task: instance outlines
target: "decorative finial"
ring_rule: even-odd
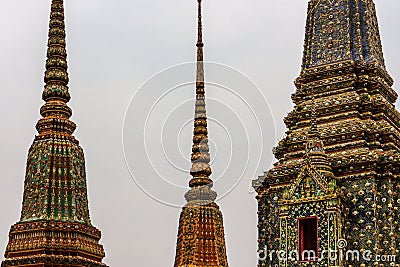
[[[198,31],[197,52],[196,92],[196,94],[193,141],[191,160],[192,164],[190,174],[194,177],[189,181],[190,191],[186,193],[185,198],[189,203],[206,204],[213,202],[218,195],[211,189],[213,185],[213,181],[209,178],[212,172],[210,165],[210,157],[208,140],[207,117],[206,113],[205,94],[204,71],[203,54],[202,27],[202,13],[201,0],[198,0]]]
[[[198,0],[198,38],[197,47],[203,47],[204,45],[202,41],[202,0]]]
[[[68,85],[69,79],[67,69],[67,63],[66,40],[64,16],[64,9],[63,0],[52,0],[49,28],[46,68],[44,80],[45,86],[42,97],[46,103],[42,106],[40,112],[43,118],[39,120],[36,127],[39,133],[39,138],[43,138],[54,135],[61,136],[71,136],[77,126],[69,119],[72,115],[72,111],[67,105],[70,99]]]
[[[309,135],[319,135],[317,123],[317,109],[314,97],[314,95],[311,99],[311,123],[310,128]]]
[[[196,84],[196,88],[203,88],[204,90],[204,77],[203,50],[204,45],[203,40],[202,18],[202,0],[198,0],[198,38],[196,46],[197,46],[197,71]]]
[[[311,100],[311,123],[309,132],[307,135],[306,154],[313,152],[323,152],[324,150],[324,146],[322,141],[320,137],[320,134],[318,130],[317,117],[317,109],[314,97],[312,97]]]
[[[63,0],[52,0],[49,28],[48,45],[46,67],[45,77],[44,80],[46,84],[43,94],[43,100],[47,101],[51,99],[56,99],[67,102],[71,99],[68,91],[68,85],[69,79],[67,71],[68,67],[67,65],[66,38],[65,29]]]

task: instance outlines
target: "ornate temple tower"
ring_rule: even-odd
[[[295,82],[296,90],[292,97],[295,107],[284,120],[288,130],[274,151],[277,161],[272,169],[254,181],[258,201],[260,266],[349,266],[399,266],[400,257],[379,259],[379,255],[399,255],[400,243],[399,229],[400,183],[400,113],[393,107],[398,95],[392,88],[393,81],[386,70],[382,50],[375,7],[373,0],[309,0],[302,71]],[[274,251],[284,251],[279,256]],[[348,255],[349,250],[356,255]]]
[[[216,192],[212,190],[213,182],[210,178],[211,172],[208,140],[207,119],[205,101],[205,90],[204,73],[203,54],[202,27],[201,4],[202,0],[198,0],[198,31],[197,54],[197,71],[196,94],[193,143],[191,160],[192,166],[190,173],[193,177],[189,183],[190,189],[185,196],[187,203],[183,208],[180,217],[177,242],[175,262],[174,267],[228,267],[226,251],[222,213],[215,201],[217,196]]]
[[[67,62],[63,0],[53,0],[51,7],[50,23],[45,78],[45,86],[42,97],[45,103],[40,110],[42,117],[37,123],[36,128],[39,134],[35,138],[28,155],[22,209],[20,221],[11,227],[9,235],[9,241],[1,267],[62,267],[104,267],[102,260],[105,256],[103,248],[99,243],[101,232],[91,225],[88,207],[84,153],[78,142],[72,135],[77,125],[69,120],[73,112],[67,105],[70,99],[68,85]]]

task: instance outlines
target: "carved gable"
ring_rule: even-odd
[[[316,170],[314,166],[307,160],[307,161],[303,167],[299,172],[298,176],[294,183],[289,187],[286,193],[283,198],[287,200],[293,200],[307,198],[313,198],[330,194],[335,190],[335,181],[331,172],[324,172]]]

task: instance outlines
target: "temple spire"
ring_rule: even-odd
[[[205,204],[215,201],[216,197],[216,193],[210,189],[213,184],[210,176],[212,172],[209,164],[210,158],[208,139],[207,118],[206,112],[205,95],[204,69],[203,54],[203,48],[204,46],[202,38],[202,6],[201,4],[202,0],[198,0],[198,29],[197,52],[196,90],[195,112],[192,153],[191,157],[192,167],[190,172],[193,177],[189,183],[191,190],[185,195],[187,202],[201,202]]]
[[[66,44],[63,0],[52,0],[50,17],[46,68],[44,80],[45,85],[42,97],[45,102],[40,111],[42,116],[37,123],[36,128],[40,134],[35,137],[29,150],[26,168],[22,208],[20,220],[10,228],[9,240],[1,267],[30,266],[58,266],[69,267],[80,266],[107,267],[102,261],[105,255],[103,246],[99,243],[102,233],[92,225],[89,212],[84,151],[72,134],[77,126],[69,120],[73,112],[67,105],[69,100]]]
[[[197,50],[197,88],[202,87],[204,88],[204,84],[198,84],[200,83],[204,83],[204,74],[203,53],[203,49],[204,45],[203,40],[202,16],[202,0],[198,0],[198,31]]]
[[[43,100],[48,101],[51,99],[58,99],[67,102],[70,100],[68,89],[68,85],[69,79],[67,69],[68,69],[67,62],[66,42],[64,10],[63,4],[63,0],[53,0],[52,2],[49,26],[48,43],[45,78],[44,80],[46,84],[43,94]]]
[[[70,99],[68,85],[69,79],[67,69],[68,69],[67,62],[66,41],[65,26],[64,9],[63,0],[52,0],[49,27],[46,69],[44,79],[45,85],[42,97],[45,102],[40,111],[42,117],[36,125],[40,137],[45,137],[51,135],[65,135],[69,136],[74,132],[76,125],[68,119],[72,116],[72,111],[67,105]]]
[[[182,209],[180,217],[176,249],[175,263],[173,267],[186,267],[190,266],[203,267],[228,267],[222,213],[215,201],[217,196],[216,192],[212,190],[213,182],[210,178],[211,172],[208,139],[207,118],[205,100],[205,88],[203,54],[201,0],[198,0],[198,31],[197,52],[196,89],[193,141],[191,161],[192,165],[190,172],[192,178],[189,183],[190,189],[185,195],[187,203]]]

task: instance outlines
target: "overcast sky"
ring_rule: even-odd
[[[191,120],[193,113],[193,86],[180,84],[194,79],[192,64],[173,68],[153,76],[166,68],[194,60],[196,36],[196,0],[155,0],[139,1],[117,0],[67,0],[66,5],[68,58],[72,99],[70,103],[74,113],[72,120],[78,124],[76,135],[85,151],[92,223],[101,230],[107,256],[104,262],[115,267],[138,266],[173,266],[178,219],[185,189],[189,176],[185,171],[190,168]],[[229,262],[232,267],[256,266],[257,219],[255,195],[248,192],[251,180],[269,168],[273,160],[271,149],[286,131],[282,119],[292,108],[290,97],[294,90],[293,81],[300,71],[306,14],[307,0],[224,0],[214,1],[204,0],[204,25],[205,59],[232,67],[236,70],[214,64],[207,65],[206,73],[215,84],[208,86],[210,126],[210,134],[216,190],[224,196],[219,202],[223,212]],[[4,252],[10,226],[19,220],[27,151],[36,133],[34,126],[39,118],[49,16],[50,1],[14,0],[0,0],[0,76],[1,100],[0,163],[1,168],[0,189],[0,254]],[[400,0],[381,0],[376,2],[387,68],[395,81],[400,81],[399,16]],[[152,107],[159,102],[150,113],[139,113]],[[156,101],[165,92],[167,97]],[[165,187],[165,181],[173,187]],[[125,129],[123,128],[126,109]]]

